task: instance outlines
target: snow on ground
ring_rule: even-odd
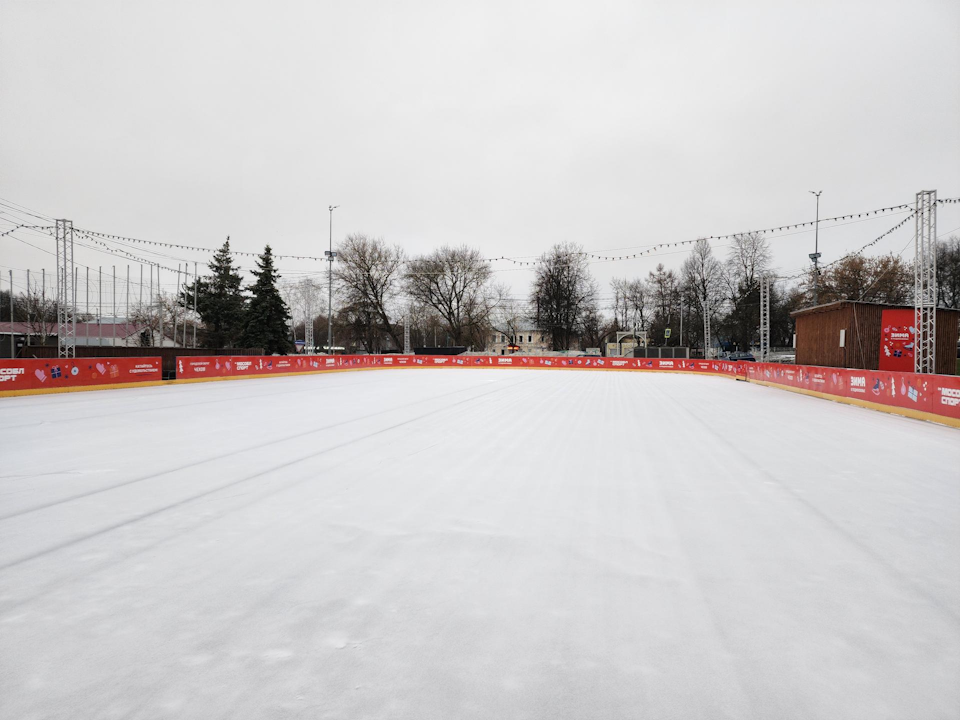
[[[0,409],[0,718],[830,718],[947,718],[960,714],[960,431],[722,378],[580,371],[422,369],[359,372],[3,399]]]

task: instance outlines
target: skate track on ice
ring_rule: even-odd
[[[401,369],[0,399],[0,718],[845,718],[957,718],[960,701],[960,431],[728,379],[670,374],[488,369]]]

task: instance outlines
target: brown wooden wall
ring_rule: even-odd
[[[892,307],[868,303],[839,302],[811,311],[802,312],[795,316],[797,337],[796,360],[798,364],[878,370],[883,310]],[[960,311],[940,309],[937,315],[937,374],[956,375],[958,327]],[[839,347],[841,329],[846,330],[845,348]]]
[[[937,333],[936,344],[937,366],[936,373],[941,374],[953,375],[957,374],[957,365],[958,353],[957,344],[960,337],[960,311],[953,310],[937,309]]]

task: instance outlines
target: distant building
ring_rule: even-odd
[[[859,369],[912,371],[914,367],[915,333],[914,307],[843,300],[792,312],[796,327],[796,347],[795,360],[797,364]],[[936,313],[936,373],[949,375],[956,374],[959,311],[940,307]]]
[[[130,323],[120,320],[112,321],[105,319],[99,323],[95,322],[76,323],[76,346],[101,346],[132,347],[141,346],[141,334],[146,330],[146,326]]]
[[[531,326],[521,326],[513,330],[513,334],[497,332],[490,333],[488,351],[498,355],[517,354],[540,355],[549,353],[551,348],[549,337],[539,330]]]
[[[20,350],[26,343],[27,336],[30,330],[27,323],[21,322],[13,322],[5,321],[0,323],[0,359],[8,359],[19,353]]]
[[[104,319],[99,322],[78,322],[75,326],[75,343],[77,347],[139,347],[149,343],[149,334],[145,325],[130,323],[120,319]],[[10,342],[14,343],[18,351],[28,345],[57,345],[57,322],[49,322],[42,324],[38,322],[5,322],[0,322],[0,357],[10,357]],[[183,342],[175,342],[171,339],[173,327],[165,327],[162,347],[181,347]],[[158,339],[155,332],[154,343]]]

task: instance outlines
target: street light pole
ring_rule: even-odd
[[[821,255],[818,251],[819,208],[819,198],[822,191],[808,191],[816,196],[815,245],[815,252],[808,257],[813,261],[814,269],[814,305],[819,304],[819,275],[818,262]]]
[[[327,346],[329,354],[333,352],[332,317],[332,269],[336,254],[332,250],[332,211],[340,206],[329,206],[330,219],[329,242],[330,244],[329,249],[326,253],[328,264],[328,341]]]

